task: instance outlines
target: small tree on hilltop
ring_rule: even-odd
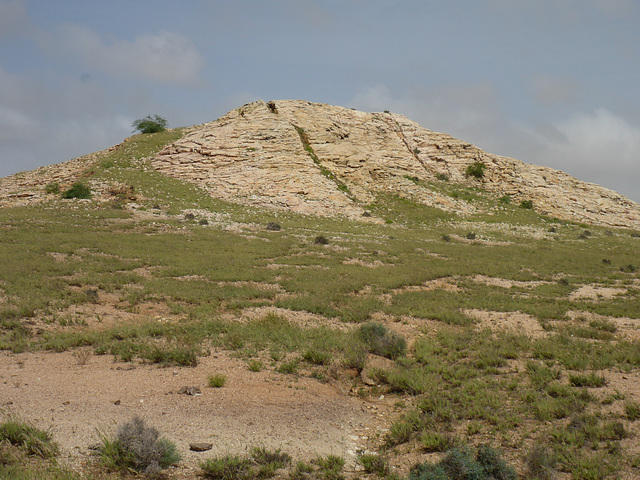
[[[158,132],[165,131],[168,123],[166,119],[157,115],[153,116],[149,115],[142,119],[135,120],[132,124],[134,131],[139,131],[142,133],[154,133]]]

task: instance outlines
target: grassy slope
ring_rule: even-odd
[[[640,344],[623,339],[611,319],[570,321],[568,311],[590,312],[604,316],[638,318],[639,289],[630,288],[610,299],[569,300],[570,294],[585,284],[624,288],[639,280],[635,267],[640,239],[623,230],[610,231],[546,218],[475,189],[458,188],[445,182],[423,186],[488,206],[490,214],[462,219],[397,197],[381,197],[367,208],[387,222],[382,225],[300,216],[287,213],[249,209],[212,199],[195,187],[153,172],[143,160],[181,132],[137,136],[87,169],[90,179],[132,185],[138,197],[137,213],[124,209],[117,198],[107,202],[56,199],[36,206],[0,210],[0,347],[17,352],[32,349],[64,350],[85,344],[126,361],[139,357],[161,363],[193,364],[213,344],[236,350],[249,360],[267,349],[276,361],[288,353],[296,354],[294,366],[282,363],[275,368],[296,372],[298,363],[309,364],[311,373],[321,379],[331,358],[354,360],[360,347],[350,334],[333,334],[324,328],[301,328],[273,315],[249,325],[221,321],[218,314],[254,306],[269,305],[316,313],[348,323],[367,322],[375,312],[408,323],[412,318],[437,320],[437,332],[417,338],[407,356],[399,358],[395,369],[376,372],[380,381],[405,400],[406,415],[381,442],[381,448],[392,457],[409,449],[443,450],[457,442],[493,442],[508,450],[509,457],[523,459],[536,444],[550,442],[558,467],[578,478],[598,478],[615,471],[632,471],[640,461],[627,447],[633,419],[618,412],[634,408],[634,399],[602,394],[593,385],[606,369],[629,371],[640,368]],[[94,303],[98,291],[115,295],[122,301],[120,308],[133,313],[142,302],[164,302],[181,322],[117,325],[98,335],[82,315],[70,315],[66,307]],[[535,339],[510,333],[479,332],[468,309],[527,313],[539,321],[549,336]],[[442,278],[458,285],[458,292],[412,288]],[[507,288],[473,280],[479,275],[521,282]],[[267,231],[269,221],[282,225],[282,231]],[[313,242],[319,234],[330,240],[326,246]],[[572,382],[584,372],[593,374],[587,380]],[[195,209],[193,219],[183,213]]]

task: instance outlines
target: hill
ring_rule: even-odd
[[[589,224],[640,229],[640,206],[621,195],[600,186],[584,182],[557,170],[526,164],[517,160],[490,154],[466,142],[424,128],[401,115],[390,113],[368,113],[311,102],[286,100],[266,102],[258,101],[231,111],[216,121],[190,128],[183,137],[165,147],[151,162],[154,169],[167,175],[191,182],[206,189],[213,197],[252,206],[267,207],[313,215],[341,215],[361,220],[367,204],[373,202],[379,193],[392,193],[444,211],[465,215],[490,211],[481,203],[474,202],[448,187],[452,185],[484,191],[516,203],[528,202],[540,213],[561,219]],[[10,198],[37,198],[41,193],[44,176],[50,181],[65,180],[94,157],[90,156],[66,164],[67,176],[59,166],[48,167],[6,179],[0,184],[0,202],[8,202]],[[468,168],[482,164],[480,175],[469,175]]]
[[[638,206],[614,193],[550,170],[487,154],[468,144],[424,129],[398,115],[365,113],[295,100],[248,104],[209,124],[132,137],[106,151],[2,179],[0,189],[0,401],[3,413],[0,433],[0,478],[106,479],[115,476],[95,455],[95,446],[138,414],[175,445],[183,460],[166,471],[175,478],[197,479],[211,460],[227,467],[243,465],[242,478],[395,478],[432,471],[428,465],[456,456],[471,466],[470,452],[484,452],[485,458],[503,458],[524,478],[637,478],[640,448],[636,432],[640,411],[640,299]],[[60,447],[60,462],[52,463],[53,449],[32,449],[9,433],[8,420],[16,418],[48,431]],[[76,182],[89,189],[91,198],[65,198],[64,192]],[[259,461],[275,457],[279,448],[294,460],[267,467]],[[192,451],[190,443],[211,443],[209,452]],[[505,464],[500,464],[503,478],[513,478]]]

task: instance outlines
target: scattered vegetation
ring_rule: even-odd
[[[445,457],[437,463],[426,462],[412,468],[409,475],[409,480],[516,480],[517,476],[514,468],[508,465],[494,448],[487,445],[480,445],[475,453],[468,447],[457,447],[449,451]]]
[[[415,179],[416,186],[469,201],[487,211],[462,218],[399,196],[381,194],[364,208],[383,223],[307,217],[279,211],[278,230],[265,220],[265,212],[215,200],[197,187],[157,174],[144,159],[181,134],[180,130],[135,136],[99,160],[80,176],[88,186],[113,182],[135,189],[137,209],[158,215],[152,221],[139,219],[128,209],[115,209],[99,202],[59,202],[0,209],[3,240],[0,250],[0,348],[14,352],[42,349],[112,355],[116,361],[192,366],[212,348],[226,350],[246,362],[249,371],[281,371],[294,383],[302,376],[336,379],[348,378],[359,396],[394,396],[405,405],[399,418],[380,439],[380,453],[359,458],[371,475],[391,476],[396,446],[405,451],[454,453],[466,465],[475,465],[479,445],[489,440],[499,442],[507,459],[524,467],[531,478],[552,478],[557,470],[575,479],[634,476],[640,463],[628,452],[629,432],[640,417],[637,399],[612,391],[613,375],[640,369],[640,343],[625,336],[625,326],[615,318],[637,318],[638,290],[629,286],[637,282],[637,238],[627,233],[580,225],[552,219],[476,188]],[[97,302],[107,294],[119,299],[117,308],[142,318],[137,323],[94,326],[100,319],[70,313]],[[267,477],[274,467],[261,467],[256,457],[208,461],[203,476],[228,475]],[[267,314],[247,322],[222,320],[246,309],[268,307],[329,317],[333,326],[297,325],[282,315]],[[285,466],[291,479],[340,478],[343,474],[337,463],[315,463]],[[484,330],[484,314],[505,320],[517,315],[537,333],[533,336]],[[167,322],[145,319],[138,313],[150,303],[166,306]],[[616,296],[576,296],[587,285],[620,290]],[[116,438],[107,440],[100,452],[117,452]],[[445,466],[436,464],[413,471],[420,476]],[[332,239],[328,248],[316,246],[315,238]],[[386,357],[372,368],[371,354]],[[211,228],[200,228],[200,219],[207,219]]]
[[[277,471],[286,467],[291,463],[291,457],[287,454],[278,449],[272,451],[262,447],[255,447],[251,449],[250,456],[246,457],[228,455],[207,460],[200,463],[201,472],[201,476],[207,479],[218,480],[236,480],[241,479],[245,480],[270,478],[276,475]]]

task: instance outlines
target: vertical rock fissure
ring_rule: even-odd
[[[302,143],[304,149],[308,154],[324,176],[336,184],[337,188],[349,198],[353,201],[357,201],[346,184],[340,180],[337,176],[328,169],[322,165],[310,144],[309,138],[303,128],[291,123],[298,134]]]

